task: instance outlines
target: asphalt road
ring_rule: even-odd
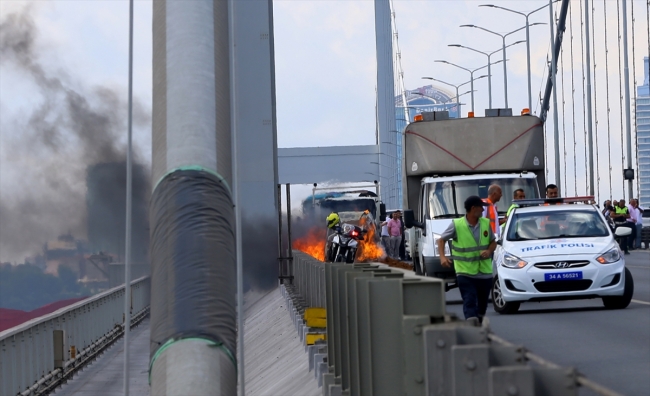
[[[633,300],[629,307],[623,310],[605,310],[600,299],[564,301],[522,304],[519,313],[512,315],[499,315],[490,306],[487,313],[492,331],[497,335],[516,344],[523,344],[527,349],[544,358],[560,365],[574,367],[588,378],[613,390],[629,396],[650,395],[650,250],[634,251],[626,257],[626,265],[633,275],[635,287]],[[456,313],[462,319],[462,305],[452,303],[461,299],[456,289],[447,293],[448,311]]]

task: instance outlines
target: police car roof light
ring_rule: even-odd
[[[594,199],[594,196],[581,196],[577,197],[568,197],[548,198],[526,199],[516,200],[511,201],[521,207],[528,206],[536,206],[546,204],[556,204],[577,203],[581,203],[595,200]]]

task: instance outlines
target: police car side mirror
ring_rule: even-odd
[[[386,210],[386,206],[384,203],[380,203],[379,208],[380,212],[380,216],[379,217],[382,222],[386,220],[386,216],[387,214]]]
[[[618,237],[625,237],[631,235],[632,231],[630,228],[626,227],[620,227],[615,230],[615,235]]]
[[[496,242],[496,244],[500,246],[502,245],[502,241],[501,239],[497,239]]]

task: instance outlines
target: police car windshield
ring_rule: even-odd
[[[573,238],[604,237],[609,235],[609,229],[596,211],[546,211],[545,212],[529,213],[515,213],[510,223],[509,221],[506,239],[512,241],[533,240],[563,238]]]
[[[491,179],[450,181],[444,181],[429,183],[425,186],[428,188],[428,217],[431,219],[437,219],[461,217],[465,215],[464,202],[469,196],[475,195],[483,198],[487,198],[487,192],[490,185],[494,184],[499,185],[502,189],[502,197],[497,206],[499,213],[505,215],[512,202],[514,191],[518,189],[523,189],[527,198],[538,198],[539,194],[536,180],[531,178],[495,178]]]

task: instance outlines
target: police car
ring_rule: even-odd
[[[632,232],[629,228],[618,228],[614,233],[597,207],[582,202],[591,201],[593,197],[519,200],[520,207],[513,211],[508,219],[494,255],[494,279],[492,291],[494,310],[502,314],[516,313],[522,302],[596,298],[602,298],[605,307],[612,309],[627,308],[632,298],[634,286],[630,271],[625,268],[624,256],[615,238],[627,236]]]

